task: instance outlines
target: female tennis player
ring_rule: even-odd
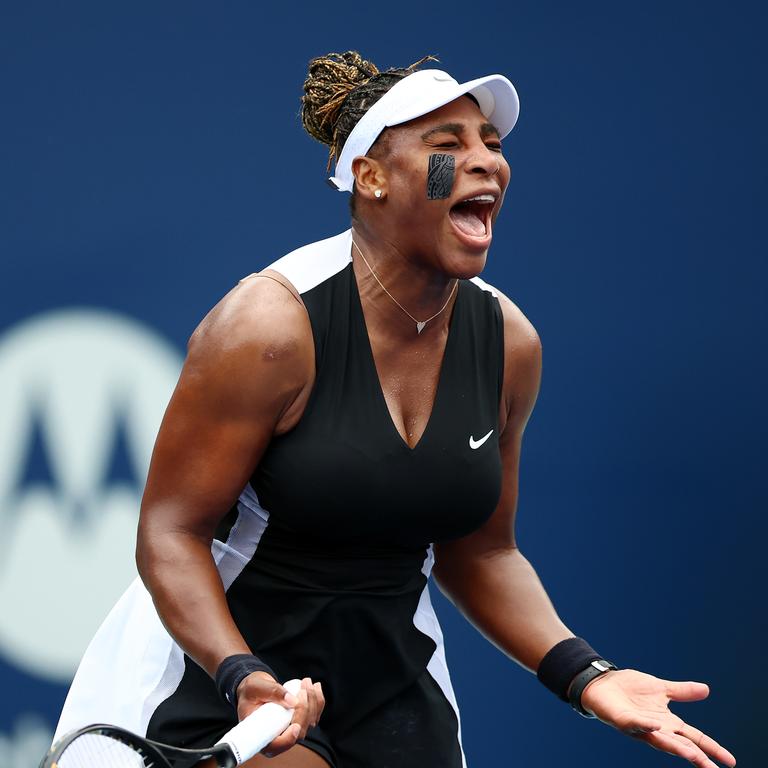
[[[577,711],[702,768],[736,764],[730,752],[668,710],[668,703],[706,699],[705,683],[668,681],[631,669],[618,669],[563,624],[514,536],[521,439],[539,390],[542,351],[536,331],[512,301],[480,279],[511,174],[500,144],[518,119],[518,97],[510,81],[497,74],[460,84],[442,70],[412,67],[381,72],[354,51],[311,60],[302,105],[303,124],[311,135],[330,146],[335,168],[332,185],[351,194],[351,229],[300,248],[240,282],[206,317],[190,339],[187,359],[159,432],[142,505],[137,554],[141,578],[124,595],[94,639],[79,667],[57,733],[96,721],[113,723],[158,741],[185,747],[207,747],[242,717],[271,700],[295,706],[294,722],[264,750],[283,768],[460,768],[464,766],[459,715],[426,582],[431,572],[441,589],[483,634]],[[298,179],[283,178],[279,195],[299,212],[307,199]],[[302,677],[302,691],[294,699],[279,683]],[[262,754],[248,764],[264,765]]]

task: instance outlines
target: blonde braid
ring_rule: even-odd
[[[315,139],[329,146],[328,171],[339,154],[349,134],[362,115],[397,82],[414,71],[425,62],[438,60],[433,56],[426,56],[406,68],[391,69],[381,72],[372,62],[365,60],[356,50],[342,53],[332,53],[312,59],[309,63],[308,73],[303,89],[301,116],[305,130]]]

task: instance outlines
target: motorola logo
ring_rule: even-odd
[[[68,683],[89,640],[113,603],[135,575],[134,554],[136,520],[151,452],[162,415],[177,380],[182,362],[178,351],[154,331],[128,317],[101,310],[73,309],[42,313],[0,334],[0,655],[5,661],[35,676],[61,683]]]

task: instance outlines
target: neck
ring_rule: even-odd
[[[356,222],[352,232],[354,243],[352,254],[361,298],[367,306],[373,308],[382,321],[408,335],[414,335],[416,321],[424,321],[429,319],[421,335],[447,327],[458,281],[430,265],[424,254],[409,252],[390,238],[372,231]]]

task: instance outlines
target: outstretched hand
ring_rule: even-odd
[[[718,768],[712,758],[730,767],[736,764],[735,757],[703,732],[689,725],[668,709],[668,701],[688,702],[706,699],[710,689],[705,683],[668,681],[631,669],[609,671],[592,681],[585,689],[581,698],[582,706],[602,721],[635,738],[659,750],[682,757],[700,768]]]

